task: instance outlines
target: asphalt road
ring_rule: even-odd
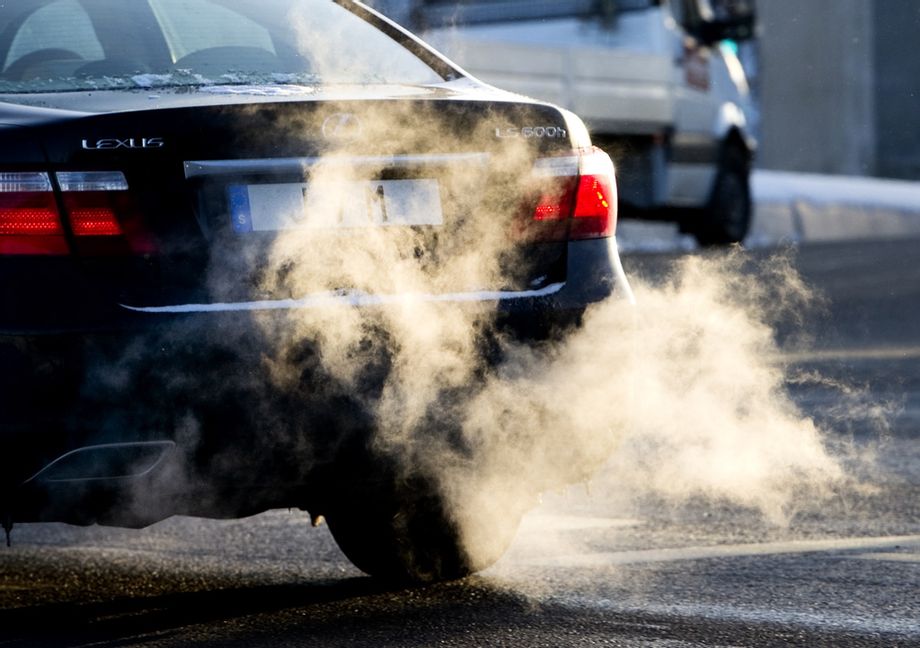
[[[226,646],[662,646],[920,646],[920,240],[802,247],[794,262],[809,284],[824,292],[829,301],[823,312],[809,314],[810,342],[790,344],[782,361],[801,371],[817,371],[828,380],[788,385],[798,406],[851,446],[876,450],[878,459],[861,476],[870,488],[841,492],[799,509],[786,525],[776,525],[750,510],[722,502],[697,500],[674,505],[653,496],[619,498],[582,489],[554,495],[526,519],[512,550],[494,568],[466,581],[413,590],[387,590],[359,573],[339,553],[325,528],[312,529],[304,512],[274,511],[241,521],[168,520],[141,531],[26,524],[15,529],[12,549],[0,549],[0,646],[180,646],[195,643]],[[627,270],[655,278],[665,274],[672,255],[626,257]],[[867,407],[889,404],[882,417],[858,417],[841,426],[837,406],[845,400]],[[843,394],[840,384],[860,387]]]

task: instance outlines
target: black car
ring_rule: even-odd
[[[381,577],[424,581],[464,576],[496,559],[513,532],[519,512],[510,512],[492,551],[471,552],[441,479],[443,472],[477,460],[457,413],[497,371],[512,344],[543,346],[574,330],[586,306],[628,289],[615,246],[616,187],[610,158],[592,146],[582,122],[565,110],[497,90],[472,79],[406,31],[359,3],[345,0],[20,0],[0,4],[0,512],[8,534],[14,523],[50,521],[141,527],[175,514],[238,518],[276,507],[299,507],[327,520],[338,543],[359,568]]]

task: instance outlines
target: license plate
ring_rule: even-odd
[[[414,179],[408,180],[358,181],[232,185],[227,188],[233,228],[237,233],[262,232],[302,229],[323,229],[404,226],[434,226],[443,224],[443,218],[438,181],[434,179]]]

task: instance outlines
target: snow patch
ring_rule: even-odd
[[[309,295],[299,299],[268,300],[244,302],[188,304],[148,307],[141,307],[121,304],[122,308],[136,312],[159,313],[241,312],[252,311],[281,310],[342,306],[358,307],[417,302],[478,302],[503,301],[544,297],[557,293],[564,287],[564,283],[554,283],[540,289],[523,291],[477,291],[457,293],[432,294],[426,293],[411,293],[387,295],[378,295],[357,291],[341,291]]]
[[[297,85],[212,85],[199,88],[199,92],[222,95],[278,96],[294,96],[315,93],[315,88],[309,86]]]
[[[171,84],[173,77],[171,74],[139,74],[131,77],[131,79],[138,87],[145,88],[151,88],[157,86],[161,86]]]

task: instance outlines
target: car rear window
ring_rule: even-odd
[[[197,0],[148,0],[170,52],[171,60],[175,62],[197,52],[220,47],[247,47],[259,49],[272,54],[276,53],[269,30],[243,14],[214,2]]]
[[[331,0],[21,0],[0,4],[0,92],[52,92],[93,89],[240,84],[431,84],[444,80],[432,67],[383,31]]]
[[[77,0],[60,0],[41,7],[29,14],[14,33],[6,53],[4,70],[8,69],[11,64],[59,43],[67,43],[69,50],[88,60],[92,60],[103,57],[104,53],[89,16]]]

